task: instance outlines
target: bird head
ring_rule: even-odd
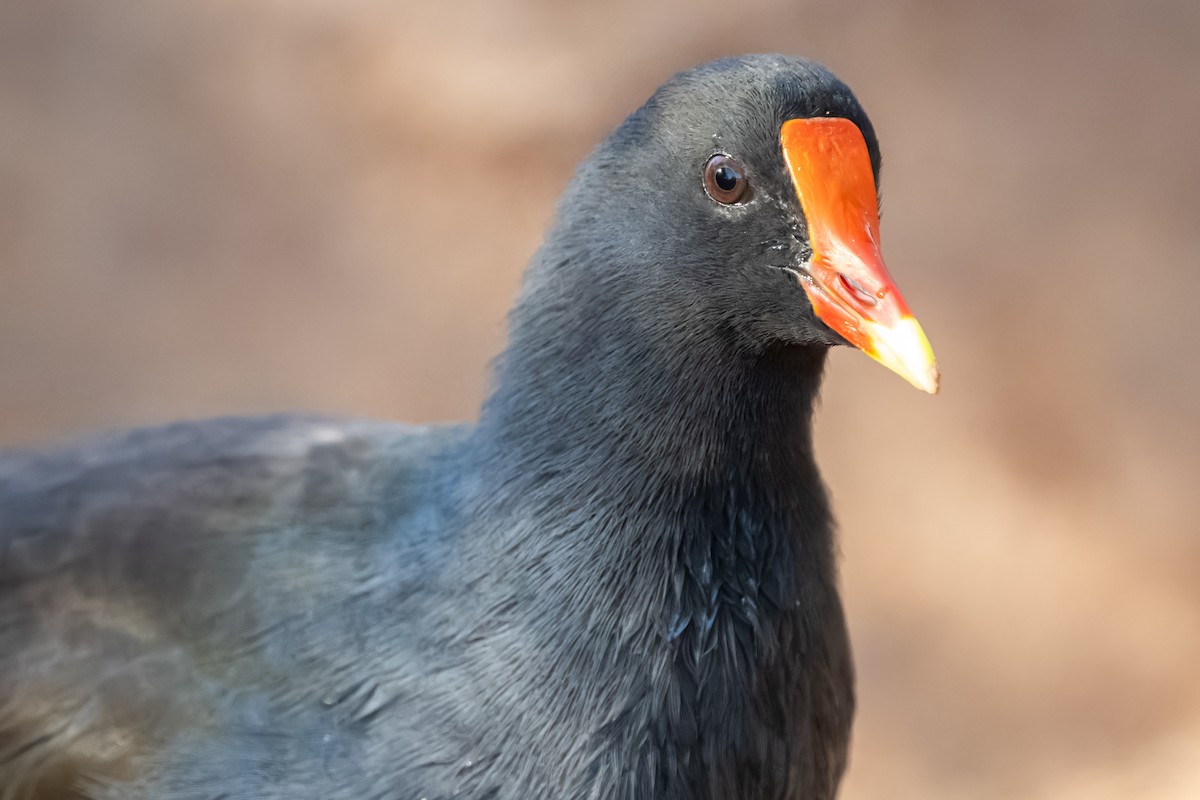
[[[818,63],[779,56],[750,56],[714,62],[677,75],[620,126],[581,167],[565,194],[556,231],[565,249],[590,254],[583,279],[604,291],[605,304],[644,304],[637,318],[653,317],[658,331],[722,327],[752,347],[853,345],[928,393],[938,391],[939,374],[929,342],[889,274],[880,251],[878,199],[879,148],[872,125],[849,88]]]

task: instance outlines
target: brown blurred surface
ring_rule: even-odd
[[[181,3],[12,0],[0,5],[0,443],[28,443],[104,427],[224,413],[303,408],[422,421],[472,417],[485,390],[488,359],[503,345],[505,308],[575,161],[673,71],[728,52],[783,51],[822,59],[857,90],[884,142],[884,254],[935,344],[944,376],[943,395],[928,399],[856,352],[835,353],[818,421],[820,454],[841,517],[845,590],[860,672],[860,711],[845,798],[1200,798],[1200,365],[1200,155],[1200,3],[1176,2],[890,2],[605,3],[204,0]]]

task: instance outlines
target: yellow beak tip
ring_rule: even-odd
[[[932,395],[937,395],[940,391],[940,372],[934,364],[921,381],[912,381],[913,385],[922,390]]]
[[[910,316],[905,316],[893,325],[887,326],[869,322],[866,327],[872,347],[868,354],[882,364],[906,379],[915,387],[930,394],[938,394],[940,389],[940,375],[932,349],[918,322]]]

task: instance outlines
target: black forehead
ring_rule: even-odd
[[[721,59],[680,73],[663,85],[629,121],[634,127],[652,129],[654,136],[693,141],[705,137],[772,152],[778,148],[779,129],[788,118],[839,117],[850,119],[864,133],[874,172],[878,175],[880,154],[873,126],[850,88],[824,66],[809,60],[779,55],[756,55]]]

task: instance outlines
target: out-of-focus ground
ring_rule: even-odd
[[[1200,786],[1200,256],[1200,4],[1193,2],[781,2],[606,3],[199,0],[165,3],[11,0],[0,5],[0,443],[28,443],[91,429],[221,413],[303,408],[422,421],[472,417],[485,390],[487,361],[504,343],[504,312],[574,163],[672,71],[723,54],[761,50],[806,54],[826,62],[857,90],[884,142],[884,254],[935,344],[944,373],[944,394],[927,398],[856,352],[835,352],[818,421],[820,454],[842,520],[843,578],[860,671],[860,711],[844,798],[1200,798]]]

